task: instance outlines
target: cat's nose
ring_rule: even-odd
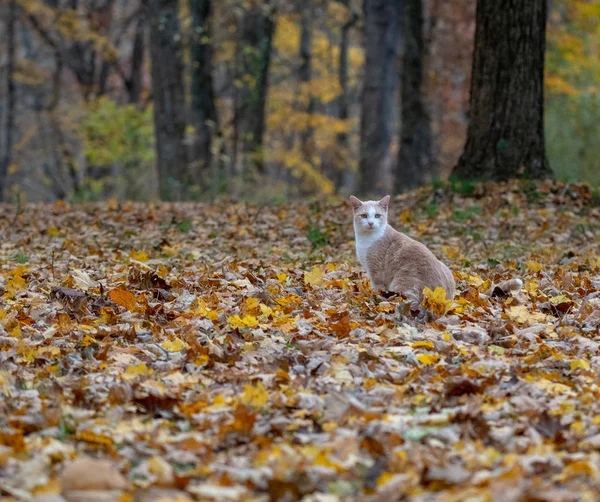
[[[373,224],[373,222],[368,222],[369,226],[369,227],[373,227],[374,222]]]

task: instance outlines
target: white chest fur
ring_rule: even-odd
[[[357,232],[355,229],[355,241],[357,257],[362,266],[368,271],[367,262],[366,260],[368,253],[369,248],[383,236],[385,232],[385,227],[375,232]]]

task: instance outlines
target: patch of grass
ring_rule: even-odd
[[[426,212],[429,218],[434,218],[437,216],[439,209],[439,204],[436,202],[431,202],[427,204],[426,208]]]
[[[474,180],[465,180],[461,179],[451,178],[448,183],[450,188],[453,192],[463,196],[473,195],[478,181]]]
[[[11,258],[11,260],[20,264],[24,264],[28,262],[30,257],[21,250],[18,251],[18,252],[14,254]]]
[[[189,218],[177,223],[176,222],[176,226],[180,232],[184,233],[188,233],[193,227],[191,220]]]
[[[494,268],[498,266],[501,262],[498,260],[494,258],[488,258],[487,261],[487,266],[491,268]]]
[[[472,207],[467,207],[460,209],[455,209],[452,214],[451,219],[454,221],[467,221],[472,219],[476,216],[480,216],[482,213],[482,208],[478,206],[470,206]]]
[[[322,232],[319,227],[313,224],[309,224],[307,231],[307,239],[311,242],[313,251],[321,248],[327,245],[329,242],[328,236]]]
[[[539,202],[544,199],[545,195],[537,191],[537,184],[533,180],[529,180],[525,179],[520,182],[520,191],[526,196],[527,200],[530,204]]]

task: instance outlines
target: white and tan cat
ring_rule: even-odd
[[[357,257],[367,273],[373,289],[401,293],[413,298],[421,299],[423,290],[426,286],[432,290],[441,287],[446,291],[446,298],[453,299],[455,283],[452,273],[448,267],[436,258],[426,246],[395,230],[387,222],[390,195],[378,201],[361,201],[352,195],[350,199],[354,212],[354,225]]]

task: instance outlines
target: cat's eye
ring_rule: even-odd
[[[375,214],[375,218],[381,218],[381,214]]]
[[[362,219],[363,218],[367,218],[368,215],[366,214],[361,214]]]

